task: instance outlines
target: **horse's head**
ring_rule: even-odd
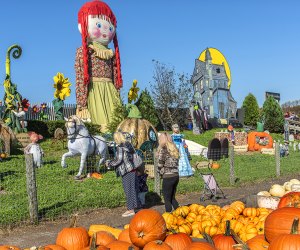
[[[68,118],[65,118],[66,122],[65,125],[67,132],[67,138],[70,139],[75,138],[79,133],[79,131],[82,126],[84,126],[83,122],[77,116],[73,115]]]

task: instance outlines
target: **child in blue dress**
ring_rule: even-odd
[[[173,134],[172,135],[172,139],[178,149],[180,154],[179,163],[179,177],[188,177],[193,175],[193,171],[189,161],[188,155],[185,148],[185,142],[183,139],[184,135],[182,134],[180,134],[179,126],[177,124],[173,124],[175,125],[172,125]]]

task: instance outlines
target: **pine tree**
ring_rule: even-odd
[[[115,99],[114,102],[115,107],[112,114],[112,118],[111,122],[107,125],[107,129],[112,133],[114,133],[116,130],[119,124],[127,117],[127,113],[125,105],[124,106],[123,101],[122,99],[120,103],[118,99]]]
[[[158,125],[159,121],[154,104],[154,103],[147,89],[146,89],[142,91],[139,98],[137,102],[135,103],[141,113],[143,118],[149,121],[155,127]]]
[[[263,117],[264,124],[264,128],[268,130],[269,132],[278,133],[283,132],[284,124],[284,117],[283,112],[278,102],[271,96],[269,96],[265,101],[263,105],[262,117]]]
[[[245,111],[245,115],[244,120],[245,125],[254,126],[256,127],[257,123],[259,119],[259,107],[256,98],[253,94],[249,93],[245,98],[243,102],[242,109],[243,107]]]

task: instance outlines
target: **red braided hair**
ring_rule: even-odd
[[[99,0],[95,0],[90,2],[85,3],[81,8],[78,13],[78,22],[81,26],[81,31],[83,51],[84,78],[84,83],[89,85],[90,79],[88,68],[89,68],[88,48],[88,44],[87,40],[88,36],[88,15],[98,16],[102,15],[108,17],[110,21],[116,28],[117,26],[117,22],[114,14],[110,8],[107,4]],[[115,51],[116,62],[117,72],[117,81],[115,84],[116,88],[119,89],[122,87],[122,78],[121,71],[120,54],[118,44],[117,36],[116,33],[113,40]]]

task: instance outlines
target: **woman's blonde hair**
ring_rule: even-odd
[[[160,133],[159,140],[158,153],[159,153],[161,149],[165,146],[166,146],[167,150],[173,158],[179,159],[179,151],[176,146],[173,142],[171,136],[165,132],[161,134]]]
[[[115,132],[114,135],[114,140],[118,145],[122,143],[125,143],[126,141],[125,137],[122,132]]]

